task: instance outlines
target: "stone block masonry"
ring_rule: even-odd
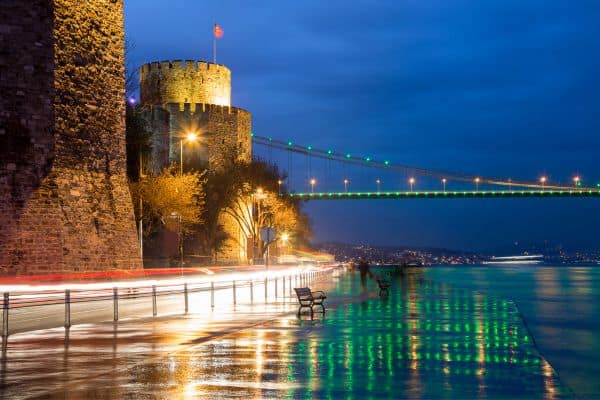
[[[133,211],[126,176],[124,117],[124,41],[122,0],[94,0],[86,1],[64,0],[1,0],[0,5],[0,274],[30,274],[52,272],[141,268]]]
[[[186,133],[191,132],[199,133],[201,139],[197,145],[187,145],[183,147],[183,159],[191,161],[198,165],[206,165],[209,170],[222,170],[231,155],[235,152],[241,161],[252,162],[251,115],[248,111],[231,106],[231,71],[224,66],[201,61],[163,61],[149,63],[142,66],[139,70],[141,103],[146,110],[144,115],[153,132],[153,167],[159,170],[173,163],[180,163],[180,144]],[[219,219],[229,237],[222,252],[218,255],[219,260],[235,263],[245,262],[248,254],[247,236],[233,219],[224,214]],[[157,120],[157,109],[167,113],[168,123]]]

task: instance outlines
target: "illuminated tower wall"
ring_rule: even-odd
[[[188,145],[184,146],[184,160],[198,159],[210,169],[219,170],[233,152],[240,159],[249,163],[252,158],[251,125],[251,115],[248,111],[231,106],[231,71],[224,66],[201,61],[187,61],[153,62],[142,66],[139,71],[141,104],[145,110],[144,114],[151,127],[153,134],[153,144],[154,172],[157,173],[170,164],[180,162],[180,142],[187,132],[196,132],[199,136],[200,144],[196,146]],[[226,231],[232,239],[227,242],[224,252],[218,256],[222,261],[241,262],[247,258],[247,236],[232,218],[222,215],[221,220]],[[168,124],[158,123],[155,116],[167,112]]]
[[[141,268],[133,211],[126,176],[124,117],[124,37],[122,0],[77,1],[73,0],[1,0],[0,5],[0,156],[0,271],[4,274],[26,274],[62,271],[79,271]]]

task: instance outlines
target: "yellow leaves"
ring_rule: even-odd
[[[204,194],[202,187],[204,182],[201,173],[186,173],[182,175],[177,173],[172,169],[165,169],[159,176],[148,176],[135,186],[139,195],[141,195],[144,205],[144,214],[158,217],[164,223],[171,228],[181,220],[182,226],[196,224],[201,222],[200,215],[204,206]]]

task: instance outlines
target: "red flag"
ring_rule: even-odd
[[[214,37],[217,38],[222,38],[224,33],[223,29],[217,24],[215,22],[214,27]]]

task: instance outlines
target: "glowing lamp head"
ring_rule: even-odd
[[[547,177],[546,176],[542,176],[540,179],[540,180],[541,183],[545,183],[547,181]]]
[[[415,182],[415,178],[411,177],[409,180],[409,182],[410,184],[414,184]]]
[[[343,182],[344,184],[348,184],[349,182],[349,180],[348,179],[344,179]]]
[[[377,184],[380,184],[381,182],[380,178],[379,180],[378,178],[376,181]]]
[[[186,140],[189,142],[194,142],[198,139],[198,135],[194,132],[189,132],[186,136]]]
[[[476,177],[474,181],[476,182],[474,183],[479,183],[480,182],[480,178],[478,177]]]
[[[283,183],[283,181],[282,180],[278,180],[278,185],[282,185]]]
[[[316,184],[316,180],[317,179],[314,178],[310,179],[310,183],[311,185],[315,185]]]
[[[281,241],[283,242],[287,242],[289,239],[289,234],[287,233],[282,233],[281,237]]]
[[[578,176],[575,176],[573,179],[573,180],[575,183],[579,183],[581,180],[582,179]]]

